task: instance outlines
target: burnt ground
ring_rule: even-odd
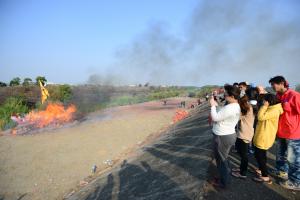
[[[112,199],[141,199],[150,200],[159,199],[227,199],[270,199],[274,200],[279,199],[300,199],[300,192],[292,192],[281,188],[278,184],[278,180],[273,179],[273,185],[259,184],[254,182],[250,179],[255,175],[249,172],[249,177],[245,180],[233,179],[230,187],[226,190],[220,190],[212,187],[207,181],[216,175],[216,168],[212,159],[211,142],[212,138],[211,129],[208,125],[207,120],[209,108],[205,104],[199,108],[195,109],[194,113],[188,118],[174,125],[153,144],[142,148],[140,154],[134,158],[128,160],[124,160],[122,164],[116,167],[109,172],[101,175],[72,195],[65,198],[71,200],[83,199],[88,200],[97,199],[101,200]],[[238,157],[235,153],[231,153],[230,160],[233,165],[238,166],[239,161]],[[270,167],[274,166],[274,148],[269,155]],[[251,168],[257,164],[250,154],[250,164]]]

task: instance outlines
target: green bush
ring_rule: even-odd
[[[113,99],[108,103],[107,102],[106,107],[116,106],[120,106],[134,104],[141,103],[146,101],[150,101],[149,100],[146,96],[135,96],[123,95],[125,96],[121,96]]]
[[[69,85],[65,84],[63,85],[57,85],[49,87],[50,100],[51,99],[53,101],[59,101],[64,103],[68,103],[71,100],[72,96],[72,89]]]
[[[214,85],[206,85],[208,86],[204,86],[200,88],[199,92],[196,93],[196,97],[198,98],[205,97],[205,96],[207,93],[210,94],[217,88],[220,88],[220,86]]]
[[[5,102],[4,104],[0,106],[0,125],[2,130],[5,129],[11,128],[16,125],[11,119],[11,116],[14,114],[22,115],[28,112],[29,110],[27,106],[25,105],[24,100],[23,98],[19,97],[9,97]]]
[[[182,91],[177,90],[173,89],[156,89],[151,93],[149,95],[149,99],[154,100],[158,100],[166,98],[175,97],[180,95]]]
[[[68,102],[72,97],[72,90],[70,86],[66,84],[64,85],[60,85],[59,87],[60,101],[64,102]]]
[[[194,98],[196,96],[195,92],[189,92],[188,97]]]

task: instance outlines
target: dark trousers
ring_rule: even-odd
[[[220,180],[224,187],[225,187],[229,184],[230,180],[230,171],[228,157],[229,152],[231,148],[234,144],[236,139],[236,134],[232,134],[230,135],[226,135],[222,136],[214,135],[214,152],[217,168],[220,176]]]
[[[266,153],[267,155],[267,150],[262,149],[255,147],[255,157],[257,161],[259,169],[260,170],[263,177],[267,177],[268,176],[267,163],[267,158]]]
[[[248,168],[248,146],[250,145],[242,140],[243,139],[237,138],[236,144],[237,150],[239,154],[241,159],[240,168],[240,173],[241,175],[246,176]]]

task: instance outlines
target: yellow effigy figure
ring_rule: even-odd
[[[49,96],[49,92],[48,91],[43,85],[40,80],[39,83],[41,91],[41,102],[42,104],[46,101]]]

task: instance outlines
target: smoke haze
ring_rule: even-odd
[[[298,12],[300,8],[300,1],[263,1],[254,0],[250,1],[230,0],[225,1],[211,0],[204,0],[198,4],[182,26],[182,33],[174,33],[170,31],[167,23],[159,22],[151,23],[147,29],[138,35],[128,44],[116,49],[115,62],[110,65],[107,72],[92,75],[89,79],[89,83],[133,84],[149,82],[153,84],[186,85],[202,85],[246,80],[258,84],[256,80],[265,80],[265,84],[271,76],[281,74],[285,76],[292,82],[298,83],[300,56],[300,18]],[[288,18],[284,17],[286,12],[290,13]],[[294,6],[287,7],[287,2]]]

